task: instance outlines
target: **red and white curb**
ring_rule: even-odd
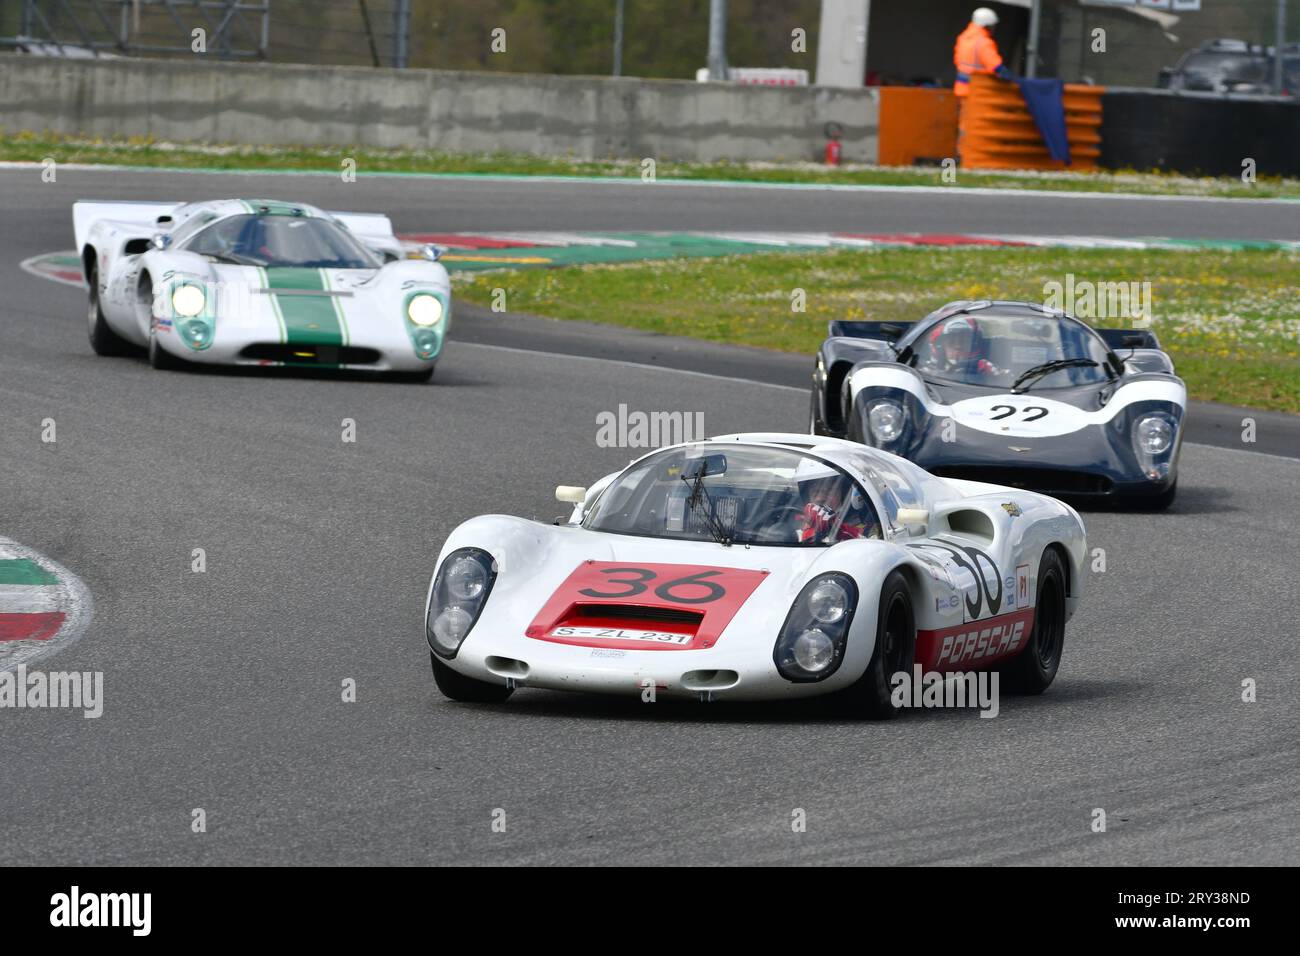
[[[82,637],[93,615],[93,603],[89,590],[74,574],[48,558],[0,535],[0,673],[26,665],[66,649]]]

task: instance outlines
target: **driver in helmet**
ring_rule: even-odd
[[[1006,373],[983,357],[984,340],[974,319],[968,316],[956,316],[939,323],[929,334],[930,353],[923,365],[924,369],[945,376],[959,375],[964,376],[996,377]]]
[[[804,507],[795,518],[795,538],[800,544],[821,541],[839,541],[867,537],[880,537],[880,530],[873,511],[863,492],[845,476],[831,467],[813,459],[803,459],[797,467],[795,478]]]

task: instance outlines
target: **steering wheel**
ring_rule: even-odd
[[[795,529],[793,524],[794,520],[803,516],[803,509],[797,506],[785,504],[772,507],[757,523],[760,529],[757,537],[765,538],[773,532],[780,526],[790,524],[790,535],[794,534]]]

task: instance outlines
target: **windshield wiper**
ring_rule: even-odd
[[[1013,393],[1028,390],[1028,384],[1056,371],[1063,369],[1077,367],[1096,367],[1100,364],[1092,359],[1075,358],[1071,359],[1053,360],[1030,368],[1017,377],[1009,390]]]
[[[689,484],[692,489],[688,501],[689,513],[694,513],[703,501],[705,506],[702,514],[711,535],[717,543],[729,547],[733,542],[733,538],[726,530],[714,514],[714,502],[702,482],[706,476],[703,470],[692,479],[683,474],[681,480]]]

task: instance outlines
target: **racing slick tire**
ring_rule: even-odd
[[[1037,599],[1031,636],[1024,649],[1014,658],[1000,668],[1002,689],[1014,694],[1034,695],[1042,693],[1054,680],[1060,663],[1065,627],[1065,571],[1059,552],[1054,548],[1047,548],[1040,563],[1037,584]]]
[[[485,682],[459,674],[440,660],[434,652],[430,651],[430,656],[435,683],[442,694],[455,701],[470,703],[497,703],[505,701],[513,692],[513,687]]]
[[[158,343],[155,335],[151,333],[149,341],[148,352],[149,363],[155,370],[178,371],[188,368],[189,363],[172,355],[161,347]]]
[[[1177,490],[1177,480],[1167,489],[1155,495],[1143,496],[1132,496],[1126,503],[1131,508],[1138,511],[1155,512],[1167,510],[1172,504],[1175,499]]]
[[[832,436],[820,419],[818,412],[818,397],[816,391],[812,391],[810,405],[810,419],[809,434],[822,437]]]
[[[436,362],[427,368],[412,372],[396,372],[390,373],[392,380],[410,384],[422,384],[430,382],[434,376],[436,368]]]
[[[888,719],[896,716],[899,710],[892,701],[892,676],[897,672],[911,673],[915,657],[916,628],[911,596],[902,572],[894,570],[886,579],[882,587],[876,632],[877,638],[871,660],[863,676],[844,692],[853,711],[872,719]]]
[[[92,349],[98,356],[120,356],[129,354],[134,351],[131,345],[114,332],[108,325],[103,315],[98,296],[97,268],[92,265],[88,277],[89,286],[88,307],[89,341]]]

